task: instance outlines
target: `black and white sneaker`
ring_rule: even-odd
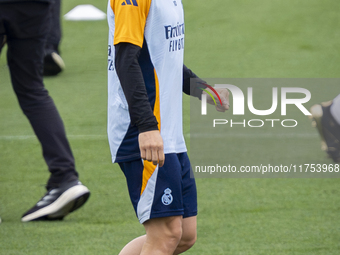
[[[340,162],[340,126],[335,120],[330,111],[330,107],[333,102],[328,102],[326,103],[318,104],[311,107],[312,118],[313,122],[312,123],[318,130],[321,137],[321,149],[327,152],[330,157],[336,162]]]
[[[22,217],[22,222],[26,222],[36,220],[61,220],[69,213],[74,211],[82,206],[86,202],[90,195],[90,190],[79,181],[77,180],[70,182],[64,183],[57,188],[53,188],[48,191],[38,202],[35,206],[25,213]]]
[[[64,62],[60,55],[55,51],[51,51],[45,55],[44,60],[44,73],[43,71],[44,76],[52,76],[56,75],[62,71],[64,70],[65,66]]]

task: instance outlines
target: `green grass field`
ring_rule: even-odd
[[[135,237],[144,233],[143,227],[138,223],[128,197],[125,179],[118,166],[112,164],[106,134],[107,66],[107,21],[83,22],[63,21],[63,38],[61,46],[61,54],[66,64],[66,70],[58,76],[44,79],[46,86],[54,99],[63,118],[82,182],[88,186],[92,194],[86,206],[59,222],[40,222],[20,223],[21,215],[38,201],[43,194],[48,172],[42,158],[40,146],[19,107],[11,87],[4,48],[0,60],[0,215],[3,221],[0,225],[0,255],[31,254],[117,254],[124,245]],[[340,69],[340,18],[339,14],[340,2],[332,0],[261,0],[183,1],[186,17],[186,41],[185,64],[202,77],[263,78],[338,78]],[[320,255],[340,253],[340,179],[222,179],[198,178],[197,182],[199,206],[198,225],[198,241],[187,254],[274,255]],[[305,132],[314,133],[308,141],[310,154],[295,148],[297,155],[301,154],[308,161],[319,157],[321,162],[332,163],[320,149],[318,137],[315,130],[310,127]],[[66,13],[78,4],[92,4],[106,12],[106,1],[89,1],[71,0],[63,2],[62,14]],[[189,97],[184,96],[184,132],[189,134]],[[330,100],[331,93],[325,88],[320,90],[320,94],[312,98],[310,104]],[[239,137],[229,140],[243,145],[249,161],[254,157],[249,151],[246,138]],[[268,157],[279,162],[288,158],[274,150],[268,150]],[[258,138],[252,138],[251,142],[271,146],[274,140]],[[242,148],[238,147],[239,163],[242,163]]]

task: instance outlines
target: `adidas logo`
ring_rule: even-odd
[[[126,0],[120,5],[124,6],[125,5],[129,5],[138,6],[137,1],[138,0]]]

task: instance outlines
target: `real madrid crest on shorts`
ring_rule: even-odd
[[[171,204],[173,200],[173,196],[171,194],[172,190],[171,192],[171,189],[168,188],[164,190],[164,193],[161,199],[162,199],[162,203],[165,205],[169,205]]]

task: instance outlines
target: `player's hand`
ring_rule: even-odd
[[[164,153],[163,140],[158,130],[152,130],[154,131],[149,131],[141,133],[140,133],[138,138],[140,151],[141,153],[141,157],[143,160],[152,161],[153,164],[156,165],[158,164],[160,168],[164,165],[165,157]]]
[[[220,97],[222,104],[222,106],[220,103],[218,98],[215,93],[208,88],[207,88],[211,93],[216,101],[217,105],[216,106],[216,110],[220,112],[224,112],[229,109],[229,91],[225,88],[214,88]],[[215,105],[214,101],[213,100],[209,95],[207,98],[207,103],[214,105]],[[205,91],[202,93],[207,94]]]

